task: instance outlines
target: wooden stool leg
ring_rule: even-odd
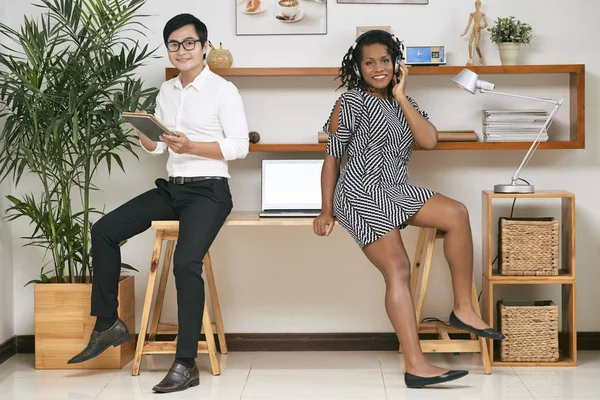
[[[485,339],[480,337],[478,338],[484,371],[484,374],[488,375],[492,375],[491,361],[489,356],[487,344]],[[476,286],[473,279],[472,288],[472,301],[473,307],[477,315],[481,318],[481,314],[479,306],[477,293]]]
[[[219,361],[217,357],[216,344],[214,340],[214,335],[213,331],[209,313],[208,308],[205,301],[203,319],[202,324],[206,339],[206,343],[208,352],[210,359],[213,375],[220,375],[221,372],[220,369]]]
[[[425,297],[428,280],[431,267],[433,252],[435,244],[436,230],[435,228],[424,228],[419,228],[419,233],[414,261],[411,273],[411,293],[414,301],[417,291],[417,285],[421,268],[422,270],[421,277],[416,304],[416,319],[417,329],[419,331],[421,314]],[[423,252],[425,249],[425,257],[423,261]],[[401,344],[399,351],[402,351]]]
[[[157,231],[151,262],[151,265],[148,280],[147,288],[140,325],[139,334],[134,358],[132,374],[134,376],[140,375],[139,374],[143,349],[144,348],[146,332],[148,327],[150,312],[156,277],[158,267],[162,248],[162,239],[163,235],[162,231]]]
[[[168,240],[164,258],[158,290],[154,308],[153,316],[151,322],[151,327],[149,333],[149,340],[155,340],[158,330],[166,289],[166,287],[170,271],[170,265],[171,267],[175,241],[173,240]]]
[[[210,256],[210,252],[207,252],[205,256],[204,261],[210,299],[213,311],[214,318],[219,341],[220,350],[221,354],[227,354],[228,350],[225,336],[224,329],[216,285],[212,265],[212,261]]]
[[[428,234],[426,242],[425,251],[426,251],[423,266],[423,270],[421,280],[419,287],[419,293],[418,298],[416,304],[416,319],[417,327],[419,329],[422,310],[424,303],[426,291],[427,286],[429,277],[435,244],[437,230],[434,228],[421,228],[426,230]]]

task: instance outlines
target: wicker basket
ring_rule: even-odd
[[[558,276],[559,254],[559,223],[553,218],[510,218],[500,217],[499,222],[499,234],[498,243],[499,261],[498,268],[501,275],[536,276]]]
[[[507,338],[500,342],[500,349],[501,361],[506,362],[557,362],[559,358],[558,335],[558,307],[551,301],[498,301],[498,314],[500,330]]]

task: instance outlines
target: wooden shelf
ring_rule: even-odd
[[[531,142],[445,142],[440,142],[433,150],[527,150],[531,146]],[[250,144],[250,152],[324,152],[326,147],[326,143],[259,143],[255,144]],[[582,149],[580,143],[576,141],[555,141],[553,142],[544,142],[539,144],[538,149]],[[424,150],[416,145],[415,150]]]
[[[326,148],[326,144],[322,143],[304,144],[288,143],[290,144],[280,143],[274,143],[264,144],[259,143],[255,144],[249,144],[249,152],[324,152]]]
[[[524,65],[504,66],[500,65],[496,66],[409,66],[409,73],[412,75],[454,75],[467,68],[479,74],[548,74],[557,73],[562,74],[566,73],[575,74],[584,73],[585,67],[583,64],[558,64],[556,65]],[[252,76],[261,77],[310,76],[329,76],[334,77],[338,75],[339,67],[249,67],[247,68],[217,68],[212,70],[217,74],[224,77],[248,77]],[[180,72],[175,68],[166,68],[166,75],[167,80],[176,76]]]
[[[502,275],[497,271],[493,271],[492,277],[488,280],[493,284],[575,284],[575,278],[569,271],[559,271],[559,276],[508,276]]]
[[[568,191],[562,190],[538,190],[533,193],[496,193],[490,190],[484,190],[483,193],[486,198],[494,199],[495,198],[522,198],[520,199],[529,198],[536,198],[540,199],[544,198],[561,199],[574,199],[574,193]]]
[[[488,349],[493,366],[575,366],[577,361],[576,299],[575,224],[575,197],[573,193],[562,190],[548,190],[525,194],[506,194],[496,193],[485,189],[482,193],[482,268],[482,315],[485,322],[490,326],[494,326],[494,312],[496,305],[495,291],[498,285],[561,284],[561,292],[560,311],[562,319],[562,329],[559,335],[560,361],[555,363],[529,363],[503,362],[499,361],[499,355],[494,356],[495,348],[494,343],[488,339]],[[498,236],[492,232],[492,216],[493,200],[503,198],[536,199],[545,199],[556,200],[560,203],[561,211],[560,225],[561,247],[559,251],[560,260],[558,276],[504,276],[492,268],[492,243]]]
[[[500,65],[486,66],[410,66],[409,70],[411,75],[456,75],[465,68],[469,69],[480,75],[493,74],[569,74],[569,99],[563,104],[569,107],[569,125],[568,140],[545,142],[539,144],[538,149],[585,149],[585,64],[557,64],[555,65],[524,65],[504,66]],[[217,74],[224,77],[329,77],[334,78],[338,75],[339,67],[250,67],[248,68],[218,68],[212,70]],[[440,142],[434,150],[526,150],[531,146],[531,142]],[[316,144],[262,144],[251,145],[250,151],[257,152],[319,152],[324,151],[324,145]],[[171,79],[177,76],[179,72],[176,68],[166,68],[165,76],[167,80]]]
[[[577,365],[576,360],[574,360],[570,357],[561,353],[557,362],[501,362],[498,354],[492,362],[492,366],[518,367],[571,367]]]

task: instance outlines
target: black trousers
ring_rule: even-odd
[[[195,358],[197,354],[197,343],[200,336],[205,298],[205,287],[202,275],[203,259],[233,207],[228,182],[214,179],[180,184],[170,183],[163,179],[156,179],[156,188],[134,198],[103,217],[93,225],[91,233],[93,258],[92,263],[94,275],[92,290],[91,314],[96,317],[117,318],[118,298],[118,284],[120,275],[121,256],[119,243],[149,229],[153,220],[180,220],[180,226],[178,239],[174,254],[173,267],[177,292],[178,321],[179,327],[176,356],[182,358]]]

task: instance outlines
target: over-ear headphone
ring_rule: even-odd
[[[375,33],[380,34],[388,35],[397,45],[397,56],[393,58],[394,74],[398,74],[400,70],[400,63],[404,60],[405,46],[395,35],[385,31],[381,30],[370,30],[363,33],[357,38],[352,46],[352,49],[350,53],[350,60],[352,63],[352,67],[355,74],[359,79],[362,78],[360,64],[358,60],[359,57],[354,57],[358,44],[363,40],[365,36],[369,36],[375,34]]]

